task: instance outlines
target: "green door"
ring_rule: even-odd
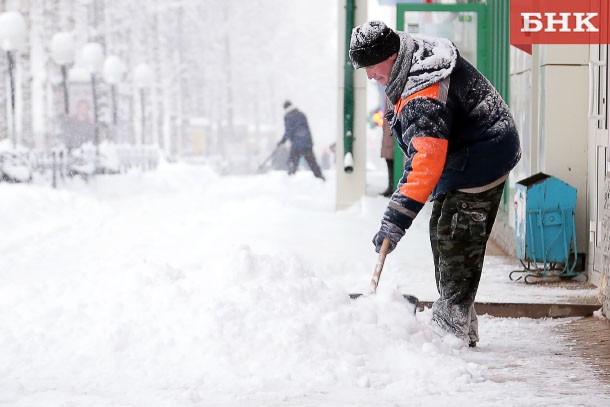
[[[479,69],[484,75],[488,76],[486,33],[486,12],[485,4],[399,4],[397,8],[397,30],[433,37],[442,37],[450,39],[460,51],[461,55]]]

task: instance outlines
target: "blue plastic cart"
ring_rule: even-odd
[[[524,277],[526,283],[531,283],[536,279],[549,277],[570,278],[582,274],[575,271],[577,262],[577,248],[575,227],[576,189],[555,177],[542,173],[538,173],[516,183],[515,202],[515,239],[517,256],[523,266],[523,270],[516,270],[510,273],[509,278],[514,281]]]

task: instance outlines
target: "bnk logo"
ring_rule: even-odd
[[[523,24],[521,32],[538,32],[542,31],[547,32],[599,32],[599,29],[591,21],[592,18],[599,16],[599,13],[594,12],[582,13],[559,13],[549,12],[545,13],[523,12],[521,13]],[[545,19],[543,20],[543,14]]]
[[[534,44],[610,44],[610,31],[608,26],[609,18],[609,0],[510,0],[510,43],[520,48]]]

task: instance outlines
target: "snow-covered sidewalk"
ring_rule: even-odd
[[[427,214],[422,213],[396,251],[388,257],[377,296],[352,300],[346,294],[366,291],[377,257],[370,242],[388,200],[368,196],[348,210],[334,211],[334,173],[325,184],[303,171],[290,178],[284,173],[222,178],[204,166],[164,165],[155,172],[98,177],[87,185],[76,179],[56,190],[44,185],[0,185],[0,350],[0,406],[86,405],[91,406],[438,406],[609,405],[610,389],[598,381],[583,361],[565,352],[566,344],[554,331],[567,320],[502,319],[485,316],[480,320],[481,342],[476,349],[464,349],[436,336],[428,326],[429,310],[413,316],[399,293],[408,292],[428,301],[436,298],[427,230]],[[547,302],[566,293],[561,288],[529,286],[509,281],[508,273],[515,265],[502,258],[488,258],[478,300]],[[568,294],[590,296],[590,289]]]

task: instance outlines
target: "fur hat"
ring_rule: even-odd
[[[400,39],[397,33],[386,25],[383,21],[370,21],[353,28],[351,36],[349,54],[350,59],[354,68],[357,69],[374,65],[380,63],[399,51],[400,47]]]

